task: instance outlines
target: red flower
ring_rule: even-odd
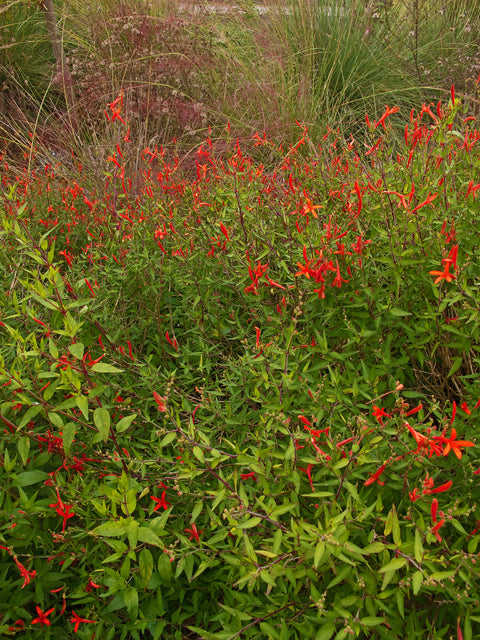
[[[37,606],[36,605],[36,609],[38,616],[38,617],[32,620],[32,624],[36,624],[38,623],[42,626],[40,627],[46,626],[50,626],[51,624],[50,620],[48,620],[47,616],[49,616],[53,611],[54,613],[54,608],[52,608],[45,612],[42,612],[41,608]]]
[[[12,633],[15,633],[22,629],[25,625],[24,621],[20,619],[18,621],[17,619],[13,625],[8,627],[8,631]]]
[[[153,396],[157,404],[158,410],[158,411],[162,412],[166,412],[167,411],[167,407],[163,398],[155,391],[153,391]]]
[[[95,621],[82,618],[79,616],[73,611],[72,610],[73,617],[68,620],[73,624],[75,624],[74,631],[76,633],[77,633],[79,626],[80,623],[95,623]]]
[[[31,571],[28,571],[21,562],[19,562],[17,558],[14,555],[14,560],[17,566],[20,571],[21,575],[24,578],[24,582],[21,588],[23,589],[26,585],[30,583],[31,579],[32,579],[36,576],[36,572],[35,570]]]
[[[337,259],[336,264],[336,275],[333,281],[332,282],[332,287],[336,287],[341,288],[343,282],[344,283],[348,283],[349,281],[350,280],[346,280],[341,277],[339,264]]]
[[[385,410],[374,405],[372,414],[379,423],[384,427],[382,419],[384,417],[390,418],[393,417],[389,414],[385,412]]]
[[[471,411],[468,407],[467,403],[465,402],[464,401],[461,405],[462,410],[468,415],[471,415]]]
[[[305,416],[301,415],[299,415],[298,418],[305,426],[313,427],[313,425]]]
[[[399,107],[397,107],[389,108],[387,105],[385,106],[386,110],[379,120],[375,124],[375,129],[381,124],[383,127],[386,132],[385,123],[385,119],[390,115],[399,111]]]
[[[159,498],[152,496],[152,500],[153,500],[158,503],[154,508],[154,512],[158,510],[162,506],[166,511],[170,505],[171,507],[171,503],[167,502],[165,498],[166,491],[163,491],[161,497]]]
[[[248,473],[244,473],[240,474],[241,479],[244,480],[251,478],[252,479],[255,481],[258,481],[254,472],[250,472]]]
[[[175,338],[173,338],[173,342],[170,338],[169,336],[169,332],[167,329],[165,337],[168,343],[177,351],[178,351],[178,346],[177,342]]]
[[[386,483],[379,481],[380,474],[381,475],[382,474],[387,464],[383,464],[380,468],[365,481],[364,486],[367,486],[376,482],[380,485],[384,485]]]
[[[442,492],[447,491],[452,487],[453,481],[448,481],[438,487],[434,488],[433,479],[431,478],[427,478],[424,483],[423,490],[423,495],[428,495]]]
[[[63,519],[62,533],[65,529],[67,520],[75,516],[75,514],[72,510],[71,514],[70,511],[73,507],[70,505],[64,505],[60,497],[59,492],[57,487],[56,490],[58,499],[57,503],[51,504],[49,506],[55,509],[58,515],[60,515]]]
[[[421,402],[418,406],[408,411],[405,415],[406,417],[417,413],[418,412],[423,408],[423,404]]]
[[[457,264],[458,248],[458,244],[454,244],[456,245],[453,245],[447,257],[442,260],[442,263],[449,264],[453,264],[455,270],[457,270],[458,269]]]
[[[194,539],[199,542],[199,534],[203,533],[203,530],[198,530],[194,522],[191,526],[191,529],[185,528],[184,530],[185,532],[190,534],[189,536],[189,540],[193,540]]]
[[[413,491],[414,492],[409,492],[409,496],[411,501],[414,502],[422,497],[420,495],[418,492],[418,489],[415,487]]]
[[[90,593],[92,589],[97,589],[101,588],[101,585],[99,585],[94,582],[90,579],[86,586],[85,587],[86,592],[89,593]]]
[[[434,282],[434,284],[438,284],[444,278],[447,282],[451,282],[457,277],[453,274],[449,273],[450,264],[452,264],[450,262],[446,262],[444,267],[444,271],[443,272],[439,271],[429,271],[430,275],[438,276],[437,277]]]
[[[442,451],[441,447],[439,443],[440,437],[435,437],[432,439],[430,439],[425,436],[411,427],[408,422],[404,422],[405,426],[407,427],[411,434],[414,438],[417,444],[417,450],[413,453],[417,453],[421,451],[428,453],[428,457],[431,457],[434,453],[438,456],[442,455]]]
[[[308,214],[312,214],[315,218],[317,218],[317,214],[316,209],[324,208],[320,205],[313,205],[312,200],[306,195],[304,190],[305,202],[306,200],[306,202],[300,210],[299,213],[304,216]]]
[[[298,467],[298,469],[306,473],[307,476],[309,481],[310,486],[313,492],[315,491],[312,479],[311,472],[313,465],[312,463],[309,463],[306,468]]]
[[[464,441],[456,440],[457,432],[453,427],[450,438],[446,438],[442,435],[440,438],[441,442],[446,445],[443,451],[443,455],[447,456],[451,449],[459,460],[462,456],[462,447],[468,447],[475,446],[473,442],[468,441]]]

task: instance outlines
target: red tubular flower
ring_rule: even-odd
[[[161,497],[159,498],[152,496],[152,500],[153,500],[158,503],[156,505],[154,508],[154,512],[156,511],[161,507],[163,507],[166,511],[170,505],[171,507],[171,503],[167,502],[165,498],[166,491],[163,491]]]
[[[376,406],[377,405],[374,405],[372,414],[375,418],[381,425],[382,426],[384,426],[382,419],[383,417],[392,418],[391,414],[386,413],[384,409]]]
[[[227,240],[230,240],[229,235],[227,228],[222,224],[224,223],[220,223],[220,228],[224,236],[225,236]]]
[[[72,618],[69,619],[70,622],[75,625],[74,628],[74,633],[77,633],[80,623],[95,623],[96,621],[91,620],[82,618],[76,614],[73,610],[72,613]]]
[[[420,452],[427,453],[430,458],[434,453],[438,456],[442,455],[442,449],[439,442],[440,437],[435,437],[432,439],[430,439],[411,427],[408,422],[404,422],[405,426],[407,427],[411,434],[414,438],[417,444],[417,450],[413,453],[418,453]]]
[[[443,484],[435,488],[430,489],[429,488],[428,493],[432,494],[447,491],[452,487],[453,481],[450,480]],[[424,493],[427,493],[426,489],[425,491],[424,489]]]
[[[177,342],[175,338],[173,339],[173,343],[169,336],[169,332],[167,329],[165,337],[168,343],[177,351],[178,351],[178,346]]]
[[[86,592],[89,593],[90,593],[92,589],[97,589],[101,588],[102,585],[99,585],[94,582],[90,579],[85,587]]]
[[[461,405],[461,409],[468,415],[471,415],[471,411],[468,407],[467,403],[465,402],[464,401]]]
[[[442,540],[441,536],[438,534],[438,530],[442,527],[445,521],[446,520],[442,519],[432,528],[431,532],[434,533],[438,542],[441,542]]]
[[[33,579],[36,575],[36,570],[28,571],[26,568],[22,563],[18,561],[18,560],[14,555],[14,560],[17,566],[20,571],[21,575],[24,579],[24,582],[21,588],[23,589],[26,585],[30,583],[31,579]]]
[[[251,478],[252,480],[257,481],[257,480],[256,476],[254,472],[250,472],[248,473],[244,473],[240,474],[241,479],[244,480],[249,479]]]
[[[185,528],[184,530],[185,532],[190,534],[189,536],[189,540],[193,540],[194,538],[196,541],[200,541],[199,534],[203,533],[203,530],[197,528],[194,522],[189,530],[189,528]]]
[[[54,612],[54,608],[52,608],[45,612],[42,611],[40,607],[36,606],[36,610],[38,615],[38,617],[32,620],[32,624],[40,624],[41,627],[46,626],[51,626],[51,622],[52,621],[48,620],[48,616],[53,612]]]
[[[457,264],[458,250],[458,244],[454,244],[456,245],[453,245],[447,257],[442,260],[442,263],[449,264],[453,264],[454,270],[458,270]]]
[[[458,459],[461,459],[462,455],[462,448],[475,446],[473,442],[467,441],[456,440],[457,432],[453,427],[452,429],[450,438],[447,438],[442,435],[440,438],[441,442],[446,445],[443,451],[443,455],[446,456],[452,450]]]
[[[336,276],[333,281],[332,283],[332,287],[336,287],[341,288],[343,282],[344,283],[348,283],[349,281],[342,278],[340,272],[340,268],[337,259],[336,264]]]
[[[411,214],[415,213],[417,211],[427,205],[432,203],[436,198],[438,194],[434,193],[435,194],[429,194],[426,199],[426,200],[421,203],[414,208],[411,212]],[[433,205],[432,206],[434,209]]]
[[[317,214],[316,210],[324,207],[320,205],[313,205],[312,201],[307,195],[305,189],[303,192],[305,199],[305,203],[299,211],[300,214],[304,216],[310,214],[317,218]]]
[[[418,406],[413,409],[409,410],[405,415],[406,417],[417,413],[418,412],[423,408],[423,404],[419,404]]]
[[[158,411],[162,412],[166,412],[167,411],[167,407],[163,398],[155,391],[153,391],[153,396],[157,404]]]
[[[386,131],[385,123],[385,119],[390,115],[399,111],[399,107],[397,107],[389,108],[387,105],[385,106],[386,110],[379,120],[374,124],[375,130],[381,124],[384,129]]]
[[[419,499],[421,498],[421,497],[416,486],[413,491],[414,492],[409,492],[409,496],[411,501],[414,502]]]
[[[429,274],[432,275],[437,276],[433,284],[438,284],[442,280],[446,280],[447,282],[451,282],[456,278],[455,274],[451,274],[449,271],[450,267],[450,262],[447,262],[444,267],[444,271],[430,271]]]
[[[437,521],[437,515],[438,505],[438,501],[435,497],[432,501],[431,508],[431,514],[432,520],[435,524]]]
[[[306,468],[298,467],[301,471],[305,472],[308,478],[310,486],[312,490],[312,492],[315,491],[312,479],[311,472],[313,465],[312,463],[309,463]]]
[[[380,485],[384,485],[386,483],[379,481],[380,474],[381,475],[386,467],[386,464],[384,464],[373,474],[364,482],[364,486],[367,486],[376,482]]]

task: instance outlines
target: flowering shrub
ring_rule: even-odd
[[[465,117],[453,89],[449,104],[427,105],[407,116],[403,146],[390,136],[391,108],[367,119],[361,139],[346,139],[330,128],[320,140],[310,140],[307,128],[300,125],[298,144],[285,149],[258,133],[252,142],[272,160],[268,167],[248,155],[226,129],[220,142],[208,139],[197,149],[194,179],[183,178],[177,160],[160,147],[143,148],[143,164],[134,175],[124,161],[132,142],[121,95],[105,112],[119,142],[106,156],[104,191],[94,190],[79,165],[66,185],[49,164],[42,173],[13,177],[3,156],[1,258],[2,281],[0,387],[2,514],[0,524],[0,630],[5,636],[111,638],[318,638],[471,638],[480,618],[478,556],[480,525],[476,420],[479,414],[477,237],[479,136],[475,121]]]

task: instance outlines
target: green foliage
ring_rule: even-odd
[[[411,113],[401,144],[390,128],[394,107],[365,125],[358,143],[330,129],[317,140],[302,126],[296,144],[286,148],[257,133],[251,143],[271,164],[253,159],[227,129],[217,141],[207,138],[195,152],[194,176],[182,174],[177,158],[158,145],[137,150],[128,134],[129,106],[120,97],[107,105],[108,125],[116,142],[106,152],[102,186],[76,162],[67,180],[52,167],[17,178],[6,170],[2,183],[0,349],[1,482],[0,557],[0,630],[5,636],[56,637],[149,638],[337,638],[472,637],[478,619],[479,459],[477,450],[479,306],[477,252],[479,133],[452,92],[450,102]]]

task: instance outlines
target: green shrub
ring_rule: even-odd
[[[478,277],[475,258],[478,241],[478,132],[452,91],[449,105],[424,106],[407,121],[403,145],[393,138],[389,122],[398,109],[387,107],[381,117],[367,119],[361,142],[347,141],[330,129],[316,141],[302,128],[297,144],[286,149],[257,134],[251,143],[278,164],[265,166],[246,154],[227,128],[219,140],[208,139],[196,150],[195,177],[183,177],[177,159],[158,146],[142,149],[138,168],[127,159],[133,155],[126,108],[120,97],[106,107],[116,144],[106,152],[103,191],[79,165],[72,169],[68,180],[48,164],[42,172],[10,177],[6,156],[2,183],[0,400],[2,480],[0,630],[5,636],[63,638],[74,632],[85,638],[297,638],[472,637],[479,618],[477,565],[479,540],[477,424],[478,404]]]

